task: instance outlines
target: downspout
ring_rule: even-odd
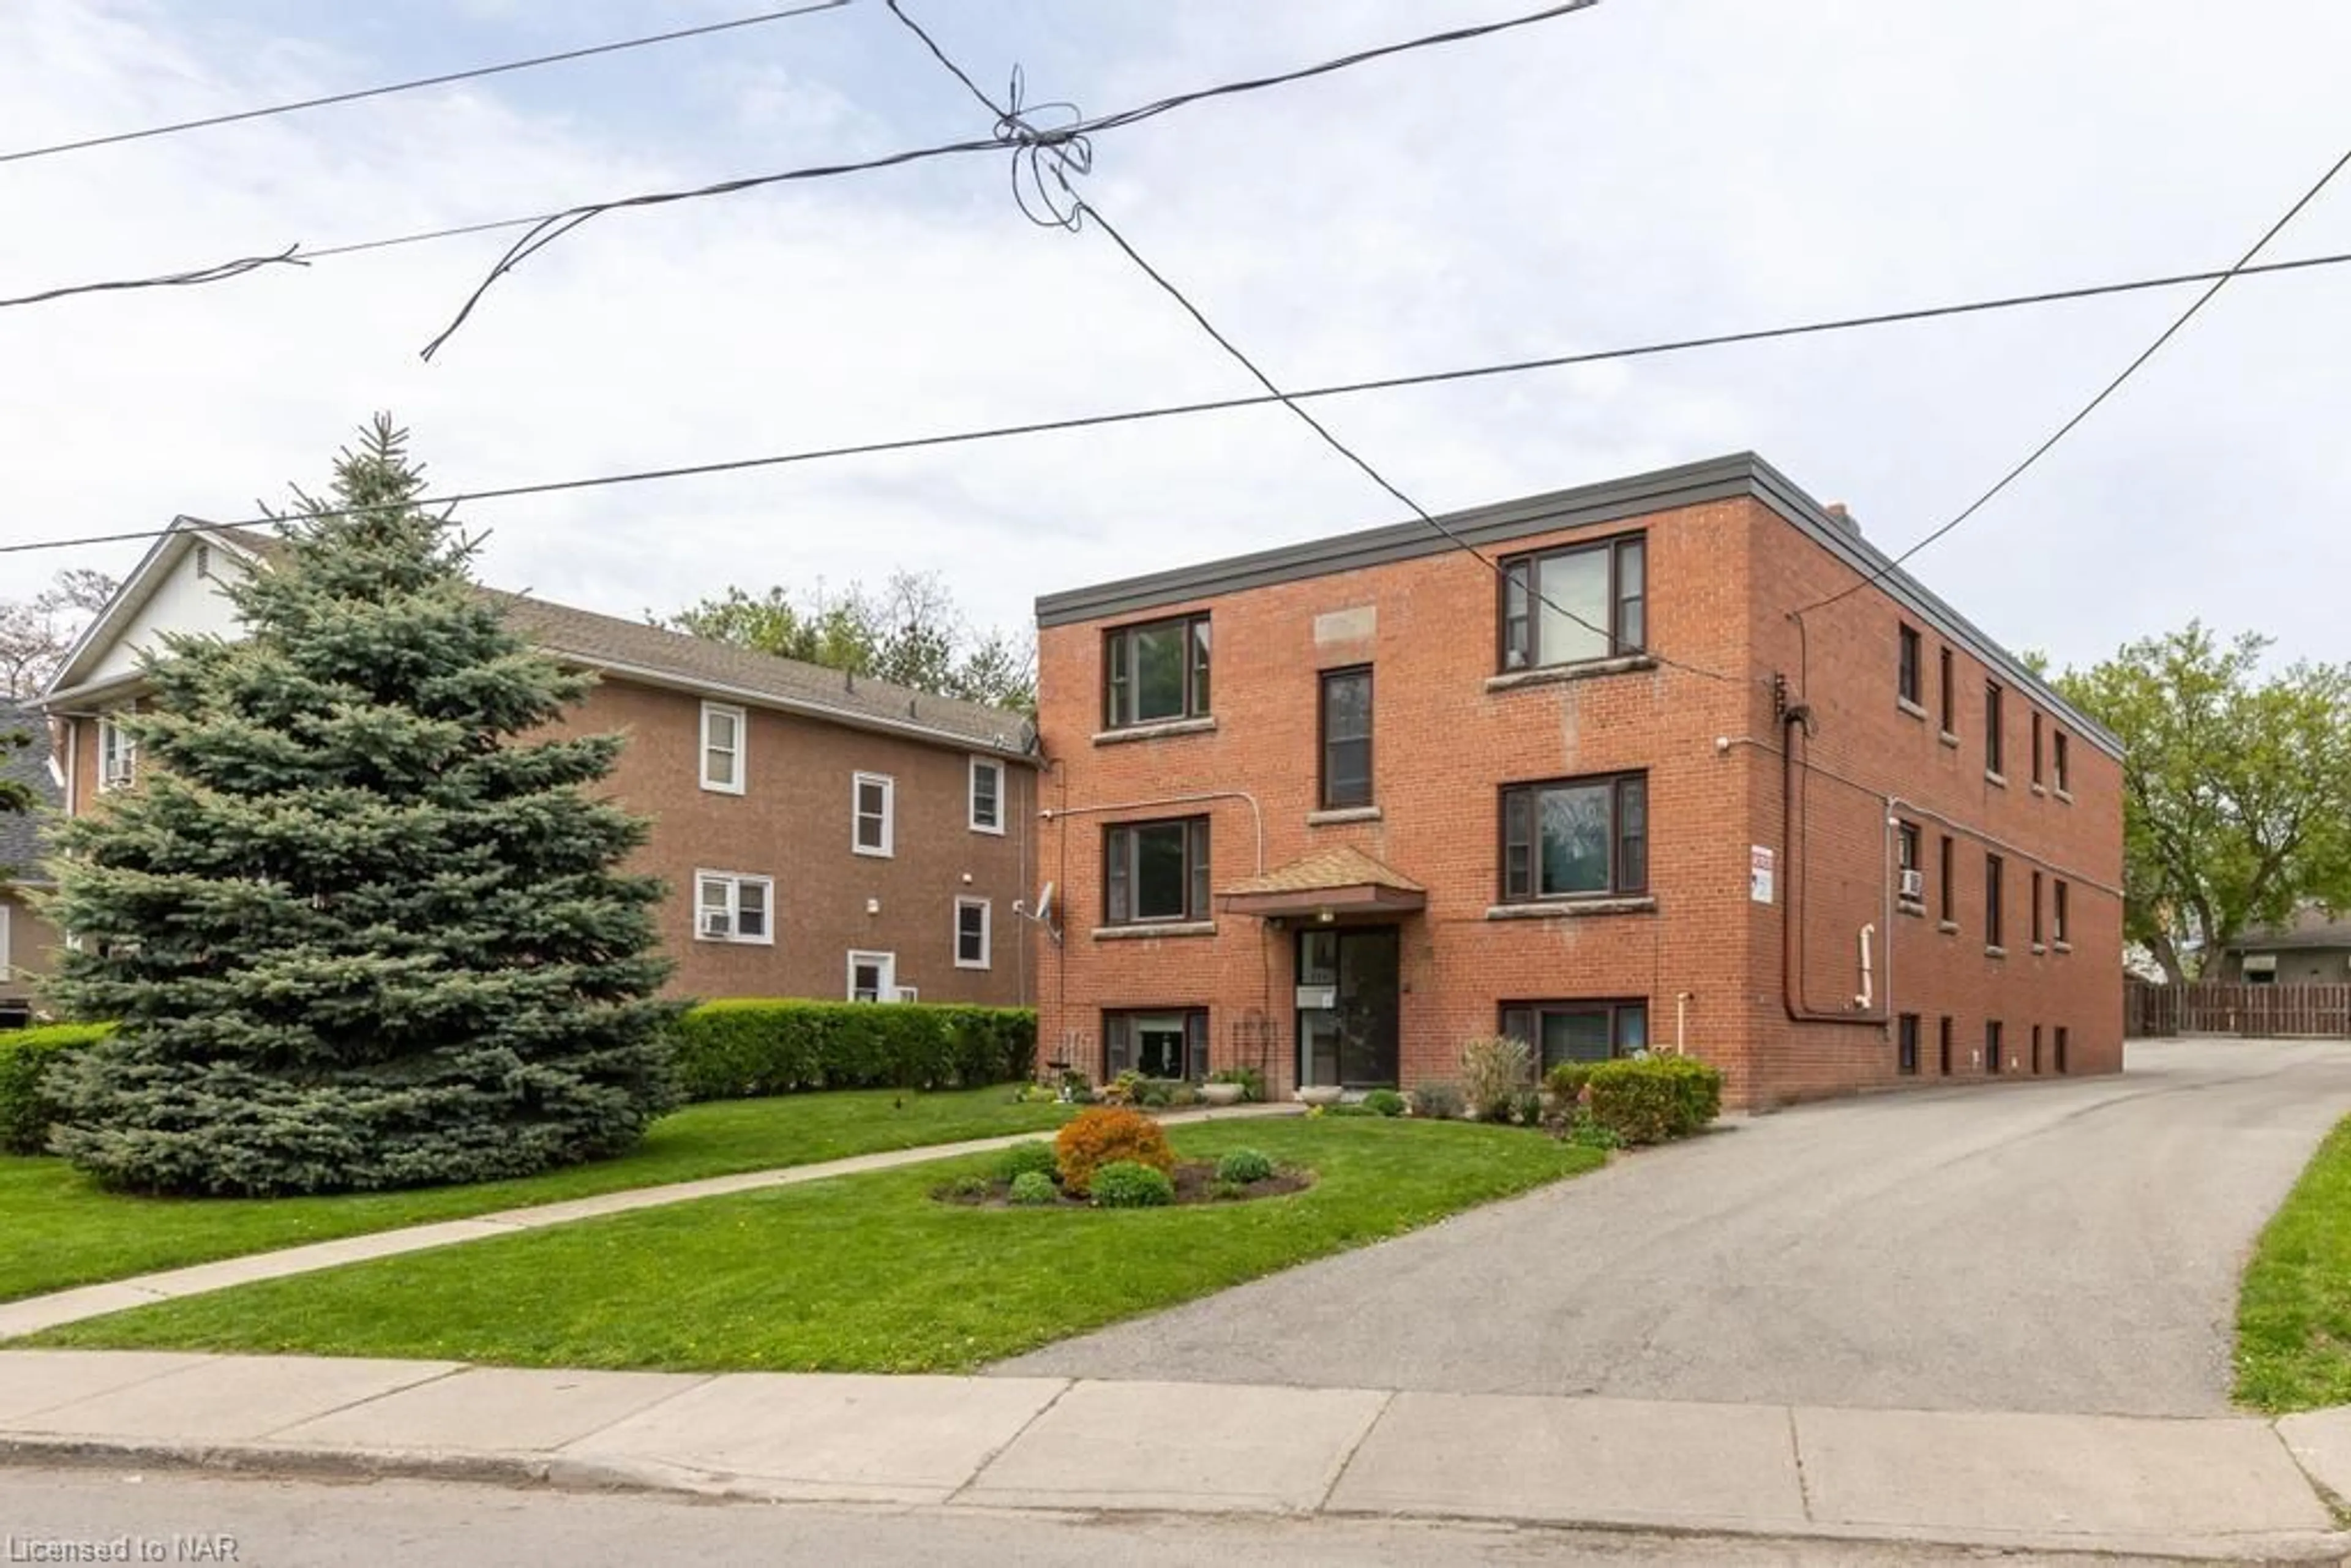
[[[1782,919],[1782,1004],[1787,1018],[1793,1022],[1823,1023],[1883,1029],[1888,1019],[1883,1012],[1819,1011],[1801,1003],[1801,913],[1791,904],[1785,905]],[[1796,766],[1794,728],[1809,720],[1809,709],[1800,703],[1790,707],[1782,718],[1782,852],[1791,862],[1786,869],[1791,890],[1795,886],[1794,791]]]

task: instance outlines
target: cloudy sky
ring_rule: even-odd
[[[1512,34],[1177,114],[1100,138],[1088,195],[1277,377],[1300,385],[2227,264],[2344,150],[2340,63],[2351,51],[2351,9],[2308,0],[2249,0],[2221,12],[2173,0],[1606,0],[1594,10]],[[0,310],[0,543],[246,515],[292,481],[319,484],[333,450],[371,409],[396,411],[444,489],[512,484],[1244,392],[1246,379],[1101,237],[1031,227],[994,155],[601,218],[516,274],[432,365],[416,355],[507,242],[492,235],[328,259],[213,286]],[[0,168],[0,294],[194,266],[300,243],[315,248],[984,133],[974,109],[872,0],[653,50]],[[1166,423],[487,505],[487,579],[620,614],[669,609],[727,584],[874,582],[900,565],[947,572],[978,622],[1023,622],[1034,593],[1397,518],[1395,505],[1274,408]],[[1997,637],[2075,663],[2191,618],[2273,632],[2287,654],[2343,655],[2351,267],[2239,282],[2054,455],[1915,569]],[[1322,414],[1426,506],[1454,508],[1751,447],[1896,548],[1944,520],[2058,423],[2187,302],[2179,291],[1345,400]],[[388,7],[298,0],[8,0],[0,6],[0,152],[748,13],[758,0],[411,0]],[[908,0],[988,85],[1021,61],[1034,97],[1072,99],[1091,112],[1533,6],[1526,0]],[[2273,245],[2279,257],[2351,248],[2351,172]],[[136,546],[0,558],[0,598],[37,588],[54,566],[127,566]]]

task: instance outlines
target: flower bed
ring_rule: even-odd
[[[1314,1183],[1313,1172],[1293,1167],[1280,1167],[1267,1178],[1245,1184],[1221,1182],[1214,1162],[1179,1161],[1172,1173],[1175,1206],[1222,1204],[1287,1196],[1309,1189]],[[1057,1186],[1050,1204],[1013,1202],[1009,1182],[981,1177],[975,1183],[968,1178],[938,1187],[932,1196],[940,1202],[973,1207],[998,1208],[1021,1207],[1093,1208],[1096,1204]]]

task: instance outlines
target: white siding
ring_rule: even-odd
[[[217,545],[206,550],[199,547],[188,549],[165,578],[160,581],[94,667],[81,678],[84,682],[106,681],[135,673],[137,653],[152,644],[159,631],[235,635],[236,624],[233,611],[214,580],[198,573],[199,558],[209,554],[209,568],[214,577],[244,570],[237,559]]]

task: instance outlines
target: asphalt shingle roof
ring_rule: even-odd
[[[0,776],[30,787],[40,808],[61,809],[64,796],[48,769],[49,745],[47,722],[35,703],[0,696],[0,737],[21,731],[28,737],[28,745],[0,755]],[[42,841],[43,826],[37,810],[35,814],[0,813],[0,880],[33,881],[40,876],[39,864],[46,849]]]
[[[1341,888],[1367,885],[1385,887],[1406,893],[1426,892],[1422,885],[1351,846],[1335,846],[1313,852],[1266,873],[1231,884],[1220,891],[1228,895],[1323,892]]]
[[[765,654],[719,642],[517,593],[486,588],[481,591],[503,604],[516,628],[546,652],[571,655],[589,666],[624,666],[691,685],[726,687],[755,702],[763,697],[794,708],[829,710],[849,721],[926,727],[956,743],[1016,754],[1027,752],[1033,731],[1024,715],[976,703],[950,698],[799,661]],[[218,527],[210,529],[270,559],[281,551],[277,536],[246,528]]]
[[[2351,917],[2333,916],[2319,908],[2304,909],[2283,926],[2246,932],[2231,946],[2238,951],[2277,951],[2351,947]]]

